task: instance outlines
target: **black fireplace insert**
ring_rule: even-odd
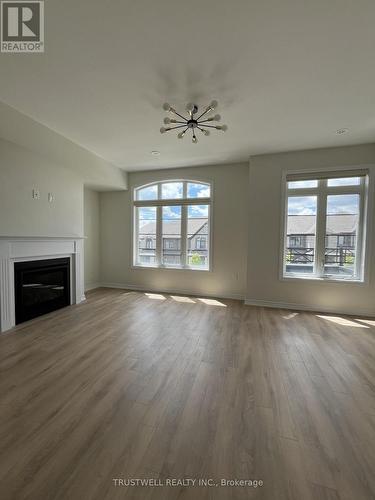
[[[59,258],[57,259],[40,260],[24,262],[16,262],[14,266],[15,284],[15,302],[16,324],[20,323],[61,308],[70,305],[70,258]]]

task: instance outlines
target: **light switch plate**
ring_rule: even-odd
[[[33,189],[32,194],[33,199],[39,200],[40,198],[40,191],[37,189]]]
[[[52,203],[54,201],[54,197],[53,193],[48,193],[48,202]]]

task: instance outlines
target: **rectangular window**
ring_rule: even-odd
[[[338,178],[328,179],[328,187],[342,186],[359,185],[360,183],[361,178],[359,177],[348,177],[346,178]]]
[[[300,181],[292,181],[288,182],[288,188],[291,189],[295,189],[312,188],[317,187],[318,181],[316,180],[304,180]]]
[[[317,205],[317,196],[288,196],[287,223],[287,246],[285,250],[286,272],[300,274],[310,274],[314,272],[315,256],[316,223]]]
[[[327,195],[326,223],[325,255],[324,270],[324,275],[339,276],[347,278],[354,278],[356,270],[356,243],[358,232],[358,228],[360,204],[360,194],[341,194],[337,195]],[[348,243],[350,239],[353,244],[345,247],[344,242]],[[344,234],[349,232],[350,234]]]
[[[136,209],[137,228],[138,228],[137,234],[138,244],[138,262],[142,265],[155,265],[156,261],[156,207],[140,207]]]
[[[182,206],[162,206],[162,263],[166,266],[173,266],[171,267],[181,266],[181,247],[179,243],[181,239],[181,218]]]
[[[207,237],[209,230],[208,224],[209,224],[209,205],[189,205],[187,208],[187,214],[188,218],[187,225],[187,236],[188,258],[188,265],[197,268],[207,268],[209,263],[209,250],[207,244]]]
[[[283,260],[283,276],[288,277],[308,277],[339,280],[363,280],[365,223],[365,213],[367,201],[367,172],[359,172],[345,178],[343,171],[338,176],[325,174],[323,178],[308,176],[305,180],[299,175],[287,175],[286,185],[285,226]]]
[[[208,270],[210,266],[210,216],[212,207],[211,194],[211,185],[200,181],[173,181],[167,180],[139,187],[134,190],[134,199],[133,203],[134,213],[133,261],[135,266],[143,266],[167,268],[177,268],[197,270]]]

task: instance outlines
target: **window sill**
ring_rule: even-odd
[[[280,281],[310,281],[314,283],[330,283],[341,284],[346,283],[344,284],[362,285],[366,285],[367,283],[364,279],[357,279],[339,278],[337,279],[329,277],[317,277],[305,275],[300,276],[291,274],[289,275],[284,275],[280,277]]]
[[[208,273],[206,272],[210,272],[213,270],[210,268],[205,268],[207,269],[192,267],[184,267],[162,266],[154,266],[146,265],[134,264],[130,267],[133,269],[144,270],[144,269],[151,270],[165,270],[182,271],[186,271],[203,272]]]

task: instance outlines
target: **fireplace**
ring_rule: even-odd
[[[57,259],[38,260],[14,263],[15,303],[15,322],[18,324],[31,319],[61,308],[70,305],[71,301],[70,294],[70,258],[55,258]]]
[[[16,326],[16,319],[15,302],[16,298],[15,285],[15,266],[22,263],[31,262],[38,266],[47,260],[46,265],[52,264],[52,259],[65,259],[65,264],[69,259],[70,271],[65,275],[71,280],[70,287],[66,283],[65,292],[70,294],[70,304],[79,304],[85,301],[84,286],[84,272],[83,249],[84,238],[76,236],[53,237],[39,236],[32,237],[28,236],[0,236],[0,332],[4,332]],[[30,284],[38,282],[33,280]],[[18,304],[20,299],[18,295]]]

